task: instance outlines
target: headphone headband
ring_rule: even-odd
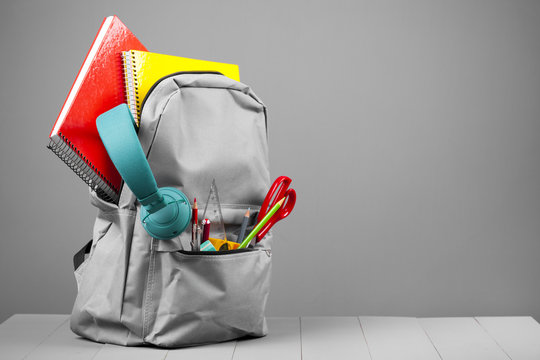
[[[166,188],[158,189],[157,184],[141,146],[135,130],[135,123],[127,104],[122,104],[100,115],[96,120],[98,132],[109,156],[126,184],[137,198],[143,207],[141,211],[141,219],[146,230],[155,238],[168,239],[179,235],[187,226],[191,218],[191,207],[188,200],[184,194],[175,188]]]

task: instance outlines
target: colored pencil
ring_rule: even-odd
[[[245,233],[247,226],[250,214],[250,209],[249,207],[245,214],[242,222],[239,235],[236,242],[240,244],[243,240],[245,236]]]
[[[285,198],[283,198],[277,203],[271,209],[266,215],[255,227],[250,233],[243,241],[239,247],[237,248],[244,248],[248,246],[250,242],[270,219],[281,206],[285,200]]]

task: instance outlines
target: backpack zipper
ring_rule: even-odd
[[[141,104],[140,109],[142,115],[142,110],[148,97],[159,83],[168,78],[171,77],[178,75],[187,74],[214,74],[224,76],[222,73],[215,71],[181,71],[166,75],[159,79],[151,86]]]
[[[214,251],[196,251],[178,250],[178,252],[187,255],[211,255],[215,256],[231,254],[236,253],[241,253],[257,251],[257,249],[249,248],[243,248],[241,249],[232,250]]]
[[[142,111],[144,107],[145,103],[150,95],[158,84],[166,79],[177,75],[188,74],[214,74],[218,75],[225,76],[223,73],[216,71],[179,71],[165,76],[156,81],[150,88],[144,98],[140,106],[140,114],[142,116]],[[265,127],[267,139],[268,139],[268,131],[266,107],[263,104],[265,123]],[[137,127],[135,132],[139,132],[139,127]],[[139,123],[142,119],[139,115]]]

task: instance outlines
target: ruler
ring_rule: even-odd
[[[208,197],[204,210],[203,215],[203,219],[208,219],[211,221],[210,230],[210,237],[220,239],[227,240],[224,221],[217,187],[215,179],[213,179],[210,189]]]

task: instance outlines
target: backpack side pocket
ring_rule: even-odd
[[[89,256],[76,271],[78,279],[78,291],[71,317],[71,328],[74,333],[100,342],[108,342],[127,345],[131,336],[127,336],[129,330],[122,326],[120,321],[128,259],[135,217],[134,211],[119,208],[98,198],[95,193],[91,193],[91,203],[99,209],[94,228],[94,238]]]

